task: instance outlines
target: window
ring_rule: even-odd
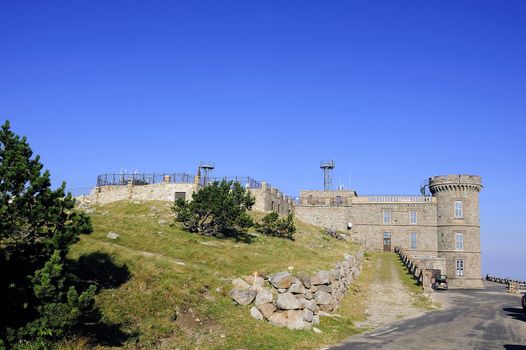
[[[175,192],[174,196],[175,198],[175,200],[180,199],[181,199],[185,200],[186,198],[186,192]]]
[[[410,234],[410,249],[417,249],[417,233],[413,232],[411,233]]]
[[[463,212],[462,205],[462,201],[455,201],[454,204],[454,217],[457,218],[463,218]]]
[[[417,224],[417,212],[413,210],[411,211],[410,212],[410,224],[414,224],[413,225]]]
[[[465,276],[464,275],[464,260],[456,260],[456,276],[461,277]]]
[[[384,232],[383,234],[384,238],[391,238],[391,232]]]
[[[389,210],[384,210],[383,213],[383,223],[386,224],[390,224],[391,222],[391,211]]]
[[[455,246],[456,250],[463,250],[464,248],[464,243],[463,234],[461,233],[455,233]]]
[[[336,205],[341,205],[342,203],[342,196],[336,196],[335,201]]]

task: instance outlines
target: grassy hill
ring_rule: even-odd
[[[252,319],[247,308],[234,305],[228,295],[231,289],[231,279],[256,272],[267,274],[292,268],[294,273],[301,271],[311,272],[332,267],[335,262],[341,260],[343,253],[358,249],[353,244],[328,237],[317,227],[298,222],[294,241],[264,236],[252,232],[243,240],[209,238],[185,232],[178,225],[172,226],[173,216],[168,202],[119,202],[108,205],[95,207],[91,215],[95,229],[91,235],[82,237],[81,241],[72,248],[70,258],[79,261],[79,269],[102,288],[96,299],[107,326],[97,330],[99,342],[90,345],[85,338],[61,345],[66,349],[82,348],[94,344],[96,348],[195,349],[311,349],[339,341],[356,332],[352,322],[364,317],[359,305],[358,290],[351,290],[339,311],[345,317],[337,318],[323,318],[319,327],[324,333],[316,334],[312,330],[294,331]],[[117,239],[106,238],[109,231],[120,235]]]

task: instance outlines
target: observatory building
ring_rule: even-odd
[[[426,260],[434,268],[440,269],[442,274],[447,274],[450,287],[457,288],[482,288],[481,275],[479,200],[479,193],[482,187],[481,177],[472,175],[447,175],[431,177],[423,187],[422,196],[373,195],[359,196],[355,190],[332,190],[326,187],[324,191],[307,190],[301,191],[299,201],[294,208],[297,219],[319,226],[348,232],[353,239],[372,250],[381,251],[392,251],[396,248],[404,249],[405,253],[416,259]],[[322,167],[324,171],[324,184],[328,184],[327,175],[326,170]],[[331,165],[334,169],[334,161]]]

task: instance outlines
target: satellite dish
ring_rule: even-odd
[[[350,230],[352,227],[352,222],[348,222],[347,226],[347,230]]]

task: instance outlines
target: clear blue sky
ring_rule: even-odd
[[[335,158],[334,182],[351,183],[359,194],[417,194],[420,182],[432,175],[455,173],[483,175],[485,187],[481,194],[483,272],[526,279],[525,195],[526,105],[526,1],[519,1],[144,1],[0,1],[0,119],[10,119],[16,132],[27,136],[35,152],[41,155],[56,184],[65,179],[70,188],[93,186],[98,173],[126,170],[194,172],[200,160],[216,161],[216,175],[247,175],[270,182],[292,196],[302,189],[322,188],[322,177],[319,160]]]

